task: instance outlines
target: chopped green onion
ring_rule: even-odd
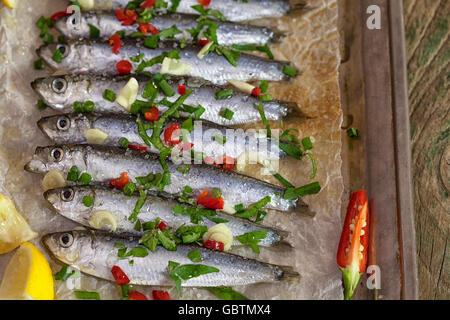
[[[129,182],[123,189],[124,194],[127,196],[132,196],[134,193],[136,189],[136,185],[132,182]]]
[[[86,300],[100,300],[100,296],[98,292],[94,292],[82,291],[75,290],[74,292],[77,299]]]
[[[128,139],[123,137],[119,139],[118,143],[121,148],[126,149],[127,149],[130,143]]]
[[[113,102],[116,100],[116,96],[115,92],[108,89],[105,89],[104,93],[103,94],[103,98],[108,101]]]
[[[220,91],[215,94],[215,98],[218,100],[223,99],[225,99],[232,96],[233,94],[233,90],[231,89],[228,89]]]
[[[77,182],[79,177],[79,170],[77,166],[72,166],[68,173],[66,180],[68,181]]]
[[[95,26],[91,24],[88,24],[90,31],[90,38],[99,38],[100,36],[100,30]]]
[[[62,61],[63,55],[59,49],[56,49],[52,57],[53,61],[58,62],[56,63],[60,63]]]
[[[293,200],[303,196],[316,194],[320,192],[321,188],[319,182],[315,182],[298,188],[288,188],[285,192],[283,199],[289,200]]]
[[[307,151],[313,149],[313,147],[310,137],[307,137],[301,140],[303,141],[301,142],[304,150]]]
[[[291,77],[295,77],[297,73],[297,70],[295,68],[288,65],[286,65],[283,69],[283,73]]]
[[[232,120],[233,116],[234,116],[234,112],[227,108],[227,109],[224,110],[221,115],[222,117],[228,120]]]
[[[78,182],[82,184],[83,185],[88,185],[92,180],[92,176],[90,174],[86,173],[82,173],[78,180]]]
[[[37,70],[42,70],[43,68],[43,60],[41,59],[39,59],[35,61],[34,64],[34,69]]]
[[[88,196],[84,196],[82,200],[82,203],[87,207],[91,207],[93,204],[94,199],[92,197]]]
[[[41,98],[39,101],[38,99],[37,105],[38,109],[42,111],[48,108],[48,105],[44,103],[44,102]]]

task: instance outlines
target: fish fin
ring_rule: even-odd
[[[294,270],[291,266],[279,266],[279,267],[281,270],[280,275],[278,279],[280,281],[284,281],[292,283],[297,283],[299,282],[301,277],[299,273]]]

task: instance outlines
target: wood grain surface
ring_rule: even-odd
[[[419,299],[450,299],[449,227],[450,223],[450,147],[449,143],[450,125],[450,96],[449,92],[450,60],[449,24],[450,10],[450,0],[403,0],[405,15],[409,95],[412,148],[413,177],[417,251],[418,259]]]

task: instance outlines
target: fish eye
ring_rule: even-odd
[[[59,44],[58,43],[57,48],[61,53],[64,56],[62,57],[66,57],[67,56],[69,52],[69,48],[68,45],[64,44]]]
[[[62,116],[58,118],[57,123],[57,129],[61,131],[67,131],[70,127],[71,123],[69,118],[65,116]]]
[[[72,188],[66,188],[62,190],[60,196],[63,201],[66,202],[72,201],[74,197],[75,192],[74,191]]]
[[[51,157],[57,162],[59,162],[63,160],[64,156],[64,151],[60,148],[56,148],[51,151]]]
[[[62,247],[66,248],[70,247],[73,243],[74,239],[72,234],[70,233],[64,233],[60,235],[59,239],[59,243]]]
[[[52,90],[57,93],[64,93],[67,89],[67,81],[63,78],[58,78],[54,80],[53,79],[52,86]]]

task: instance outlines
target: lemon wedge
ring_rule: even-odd
[[[48,262],[42,253],[34,246],[30,243],[24,242],[11,259],[6,268],[0,288],[0,299],[7,300],[54,300],[54,295],[53,278],[51,269]]]
[[[16,0],[3,0],[4,4],[9,8],[14,9],[16,8]]]
[[[0,254],[8,253],[18,247],[22,242],[30,240],[38,236],[35,232],[31,230],[28,224],[15,207],[11,199],[4,195],[0,194]]]

